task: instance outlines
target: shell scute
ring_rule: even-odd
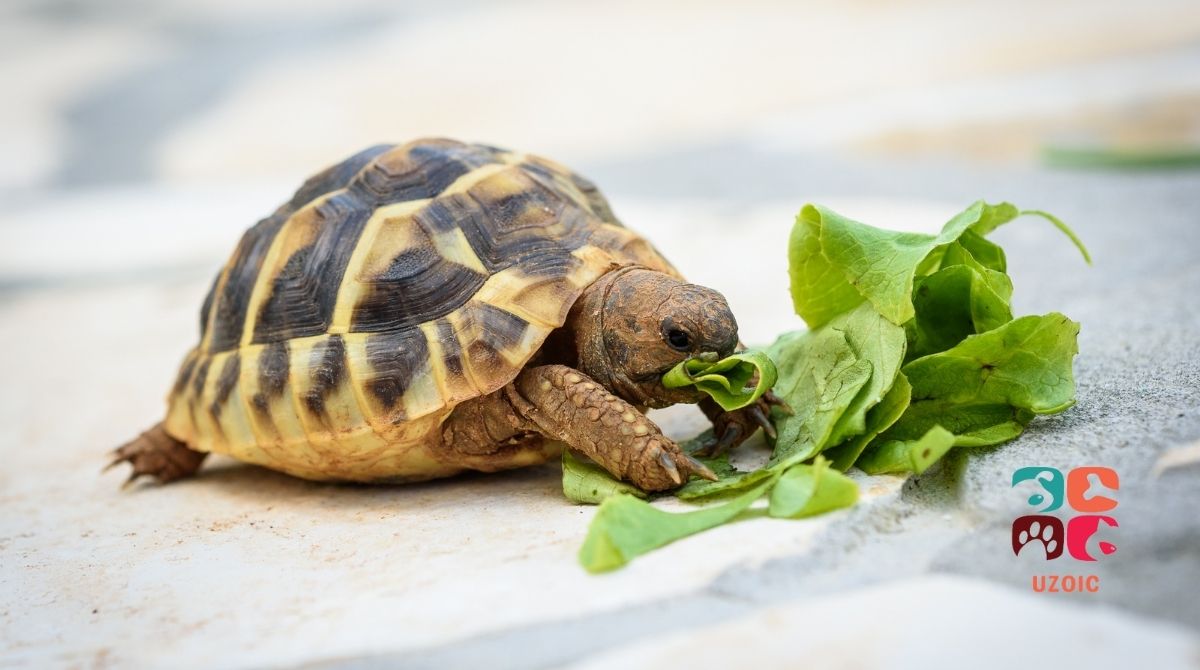
[[[362,342],[363,365],[356,371],[361,375],[361,384],[368,393],[375,414],[389,417],[393,423],[409,418],[400,401],[417,378],[428,373],[429,362],[428,347],[423,333],[418,328],[406,328],[399,330],[366,334],[356,339]]]

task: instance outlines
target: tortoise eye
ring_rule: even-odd
[[[676,328],[670,328],[666,334],[666,339],[669,345],[674,349],[681,351],[686,351],[690,349],[692,344],[690,336],[683,330]]]

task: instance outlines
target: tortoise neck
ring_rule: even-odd
[[[614,356],[620,357],[620,351],[613,351],[607,336],[611,331],[606,319],[611,318],[610,307],[613,289],[618,279],[630,272],[649,269],[636,265],[617,267],[602,276],[585,289],[570,312],[566,326],[573,334],[578,369],[616,395],[636,405],[644,406],[651,402],[636,383],[626,377],[621,370],[620,362]]]

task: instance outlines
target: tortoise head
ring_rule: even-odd
[[[725,357],[734,351],[738,342],[737,323],[724,297],[712,289],[687,283],[663,273],[639,267],[626,267],[608,273],[589,288],[576,305],[574,323],[580,370],[636,406],[663,407],[678,403],[696,403],[705,396],[693,387],[666,389],[661,382],[662,376],[680,362],[692,356]]]

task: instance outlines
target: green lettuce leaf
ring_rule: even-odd
[[[890,473],[922,473],[945,454],[954,444],[955,436],[941,426],[934,426],[922,436],[915,440],[882,439],[870,445],[857,460],[856,465],[865,472],[872,475]]]
[[[848,280],[845,273],[827,256],[823,247],[822,237],[827,217],[842,224],[842,218],[831,211],[812,204],[805,206],[797,216],[788,244],[790,289],[795,312],[803,318],[810,328],[817,328],[838,315],[855,307],[864,301],[863,297]],[[843,225],[853,224],[848,219]]]
[[[844,332],[835,328],[820,328],[813,331],[786,334],[768,349],[776,361],[781,374],[775,391],[787,401],[794,411],[790,416],[777,412],[773,414],[777,437],[770,465],[799,462],[819,453],[838,421],[871,378],[872,363],[858,357]]]
[[[910,346],[910,357],[915,358],[951,348],[970,335],[993,329],[1012,319],[1009,299],[1011,283],[1006,294],[995,289],[1004,283],[998,280],[990,281],[977,269],[964,263],[946,267],[918,281],[914,293],[915,318],[905,324]],[[1005,275],[984,268],[984,272],[996,274],[1007,280]]]
[[[990,446],[1018,437],[1035,415],[1061,412],[1074,404],[1075,390],[1072,361],[1077,352],[1078,324],[1062,315],[1055,313],[1042,316],[1026,316],[1009,322],[993,330],[970,336],[946,351],[924,357],[905,365],[901,372],[912,383],[912,400],[905,412],[866,449],[856,464],[869,473],[898,471],[893,469],[920,440],[934,439],[934,447],[941,447],[941,432],[930,438],[935,429],[951,436],[951,446],[967,447]],[[935,457],[918,459],[926,467],[941,456],[937,448],[932,449]]]
[[[578,556],[580,563],[588,572],[595,573],[612,570],[623,566],[631,559],[679,539],[728,522],[746,510],[774,484],[775,478],[771,478],[748,491],[724,503],[689,512],[672,513],[661,510],[638,498],[623,494],[607,498],[596,512]]]
[[[824,327],[842,331],[858,359],[871,364],[871,375],[839,417],[823,443],[829,445],[835,445],[866,431],[866,416],[869,409],[878,404],[893,385],[905,355],[907,343],[905,329],[889,321],[865,304],[832,320]]]
[[[742,351],[715,362],[707,362],[698,358],[689,358],[673,368],[663,376],[662,383],[666,388],[676,388],[693,385],[710,396],[726,411],[741,409],[753,403],[775,385],[777,377],[776,368],[766,353],[759,351]],[[751,387],[750,382],[756,379],[756,383]]]
[[[812,328],[816,328],[865,301],[870,303],[878,313],[898,326],[913,318],[915,311],[912,299],[915,277],[938,271],[947,246],[969,232],[975,234],[970,244],[977,244],[978,238],[1025,213],[1047,218],[1074,242],[1089,263],[1091,258],[1076,235],[1060,221],[1040,211],[1021,212],[1007,202],[993,205],[978,201],[951,219],[937,236],[879,229],[849,219],[818,205],[806,205],[799,214],[789,242],[789,276],[794,309]]]
[[[779,469],[766,467],[751,471],[739,471],[730,466],[720,471],[714,470],[719,479],[715,481],[694,478],[675,492],[676,497],[682,500],[693,502],[726,498],[741,493],[754,487],[778,473]]]
[[[710,442],[713,436],[713,429],[708,429],[696,437],[681,444],[681,448],[695,457],[710,468],[719,479],[715,482],[697,477],[692,478],[680,488],[674,491],[674,495],[681,500],[692,501],[721,499],[739,493],[768,478],[772,474],[764,468],[751,472],[737,470],[729,461],[729,453],[714,457],[706,457],[696,456],[694,452]]]
[[[844,472],[852,466],[871,441],[878,435],[892,426],[905,412],[909,407],[911,398],[911,386],[902,372],[898,373],[892,386],[878,404],[867,412],[865,432],[846,442],[828,449],[822,453],[831,461],[832,467]]]
[[[806,205],[801,211],[789,242],[789,269],[794,309],[813,329],[866,301],[870,302],[878,313],[899,326],[913,316],[911,297],[914,277],[921,263],[939,246],[953,241],[984,216],[997,216],[980,201],[953,218],[938,236],[893,231],[873,227],[849,219],[818,205]]]
[[[792,466],[781,475],[770,492],[768,512],[769,516],[779,518],[804,518],[851,506],[858,500],[858,487],[856,483],[837,470],[831,468],[828,460],[818,456],[812,465],[802,464]]]
[[[906,440],[918,439],[934,426],[941,426],[955,435],[955,446],[963,447],[992,446],[1018,437],[1034,416],[1033,412],[1003,404],[985,403],[957,404],[935,399],[917,401],[909,405],[900,420],[896,421],[888,430],[882,432],[881,440],[895,439]]]
[[[1074,403],[1075,386],[1071,362],[1077,353],[1078,324],[1058,312],[1045,315],[1021,317],[988,332],[970,336],[951,349],[914,360],[902,367],[913,388],[913,403],[933,399],[960,405],[986,403],[1001,404],[1028,410],[1036,414],[1049,414],[1063,411]]]
[[[580,460],[568,448],[564,448],[562,456],[562,483],[564,495],[573,502],[581,504],[598,504],[610,497],[620,494],[630,494],[644,499],[647,494],[633,485],[617,480],[607,471],[598,465]]]
[[[959,237],[956,243],[969,253],[974,260],[984,267],[999,273],[1006,273],[1007,269],[1006,255],[1002,248],[984,237],[974,230],[968,230]],[[943,263],[938,267],[944,267],[952,263]]]

